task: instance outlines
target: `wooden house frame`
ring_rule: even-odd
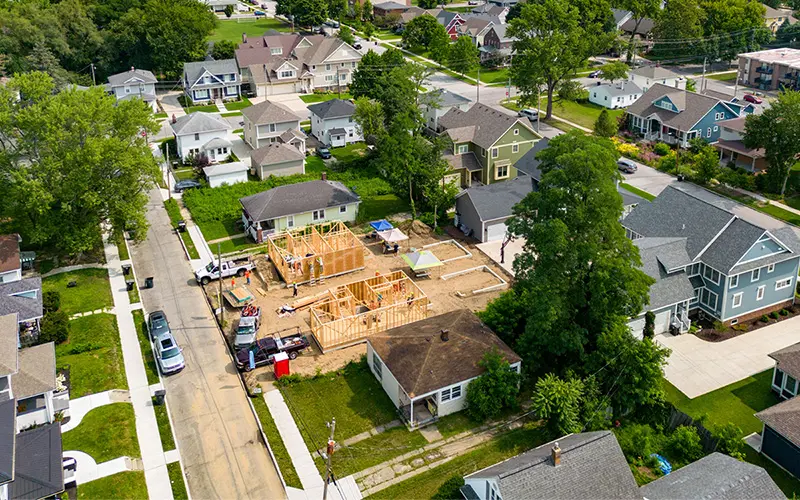
[[[283,280],[288,284],[294,282],[301,284],[315,281],[327,277],[336,276],[364,268],[364,245],[341,221],[331,221],[319,224],[304,226],[269,236],[268,253]]]
[[[426,318],[428,310],[429,300],[423,291],[402,271],[396,271],[386,274],[381,274],[359,281],[339,286],[328,290],[328,296],[310,307],[310,323],[312,332],[323,351],[345,347],[364,341],[369,335]]]

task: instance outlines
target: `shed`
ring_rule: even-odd
[[[230,185],[248,181],[248,177],[247,173],[249,168],[244,162],[232,162],[209,166],[204,168],[203,171],[208,181],[210,187],[214,188],[226,184]]]
[[[513,207],[535,189],[532,177],[522,176],[508,181],[473,187],[463,190],[456,199],[457,226],[462,226],[476,238],[482,242],[500,240],[504,238],[507,230],[506,221],[512,214]]]

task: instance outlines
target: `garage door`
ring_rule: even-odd
[[[491,225],[486,224],[485,229],[484,237],[483,242],[501,240],[505,237],[507,229],[505,223],[501,222],[502,223],[495,223]]]
[[[657,334],[668,332],[669,328],[669,323],[671,315],[671,310],[667,310],[656,314],[654,328],[654,333]]]
[[[293,93],[295,92],[295,87],[294,83],[290,83],[292,84],[272,85],[268,88],[268,95],[281,95]]]
[[[634,337],[640,340],[643,338],[643,333],[645,322],[644,316],[633,320],[631,320],[628,324],[632,334]]]

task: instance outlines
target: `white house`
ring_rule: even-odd
[[[686,88],[686,79],[675,73],[660,66],[649,66],[630,70],[628,80],[638,85],[641,89],[641,93],[645,92],[656,83],[658,83],[683,90]]]
[[[300,123],[303,119],[283,104],[267,100],[246,108],[242,111],[243,119],[243,129],[244,141],[254,149],[258,149],[266,145],[281,141],[281,136],[290,130],[302,135]],[[305,153],[304,134],[302,147],[298,146],[299,150]]]
[[[601,84],[588,88],[589,94],[589,101],[598,105],[611,109],[624,108],[634,103],[643,93],[641,88],[632,81],[620,81],[613,83]]]
[[[112,92],[118,101],[136,98],[143,100],[155,112],[157,112],[157,104],[155,86],[157,80],[151,71],[132,68],[129,71],[109,76],[106,86],[107,91]]]
[[[235,59],[226,59],[185,63],[182,81],[185,95],[194,103],[205,103],[218,100],[236,100],[240,98],[241,90],[241,79],[238,66]]]
[[[350,100],[333,99],[308,106],[311,117],[311,133],[323,144],[335,147],[345,146],[346,144],[363,141],[363,137],[354,120],[355,106]]]
[[[185,161],[191,156],[204,154],[213,162],[222,162],[228,159],[231,152],[232,125],[215,113],[194,112],[177,118],[170,123],[176,140],[177,150],[181,159]]]
[[[225,184],[230,185],[248,181],[248,175],[247,173],[249,169],[248,165],[243,162],[231,162],[213,165],[203,168],[203,172],[207,179],[209,186],[213,188]]]
[[[367,336],[367,361],[372,371],[408,426],[413,429],[435,422],[438,418],[465,409],[469,383],[485,371],[479,365],[486,352],[496,349],[510,365],[511,369],[519,373],[521,369],[521,358],[515,353],[468,309],[460,309]]]
[[[437,89],[426,94],[423,98],[421,108],[426,127],[434,132],[438,132],[438,120],[443,116],[452,108],[457,108],[465,112],[469,109],[471,102],[468,98],[444,89]]]

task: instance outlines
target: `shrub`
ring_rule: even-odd
[[[712,435],[718,441],[716,450],[743,461],[744,457],[743,451],[744,443],[742,439],[742,430],[733,423],[729,422],[728,424],[718,427]]]
[[[675,171],[677,168],[677,156],[674,151],[670,151],[670,153],[660,158],[657,165],[658,170],[670,173]]]
[[[664,156],[670,153],[671,149],[666,143],[661,142],[657,143],[653,146],[653,151],[660,156]]]
[[[580,380],[572,379],[562,379],[551,372],[537,381],[532,399],[531,408],[538,417],[546,420],[551,435],[558,436],[580,431],[579,418],[583,385]]]
[[[631,462],[638,457],[647,457],[652,454],[660,452],[664,442],[664,436],[649,425],[641,424],[629,424],[614,431],[620,446],[628,461]]]
[[[96,343],[83,343],[81,344],[77,344],[69,349],[69,354],[80,354],[82,353],[100,349],[104,346]]]
[[[654,330],[655,314],[651,311],[647,311],[645,315],[645,324],[643,332],[643,337],[652,339],[654,336]]]
[[[789,311],[785,309],[781,309],[779,313],[782,316],[787,316],[789,315]]]
[[[669,437],[667,443],[667,451],[669,456],[675,463],[682,464],[687,464],[699,459],[703,456],[703,449],[700,438],[695,427],[689,426],[678,426]]]
[[[513,408],[517,405],[516,397],[519,391],[520,375],[514,370],[510,366],[494,348],[491,352],[487,352],[478,364],[485,371],[482,375],[468,384],[467,391],[468,414],[476,420],[480,421],[496,417],[504,408]]]
[[[637,158],[639,154],[639,148],[633,144],[623,143],[616,144],[617,152],[624,156],[633,158]]]
[[[777,320],[779,317],[779,315],[777,311],[772,311],[769,315],[770,318]]]
[[[769,319],[767,315],[762,315],[760,319],[760,321],[764,323],[768,323],[769,321]]]
[[[465,482],[462,476],[457,474],[452,476],[440,486],[438,490],[431,496],[432,500],[449,500],[463,498],[459,490],[465,483]]]
[[[45,313],[54,312],[60,310],[60,293],[55,290],[52,290],[43,292],[42,299],[43,309]]]
[[[713,322],[713,329],[719,332],[721,332],[726,330],[724,323],[718,320]]]
[[[46,313],[41,322],[41,329],[38,341],[41,344],[51,342],[58,344],[65,342],[68,338],[69,334],[69,318],[65,312],[60,310]]]

